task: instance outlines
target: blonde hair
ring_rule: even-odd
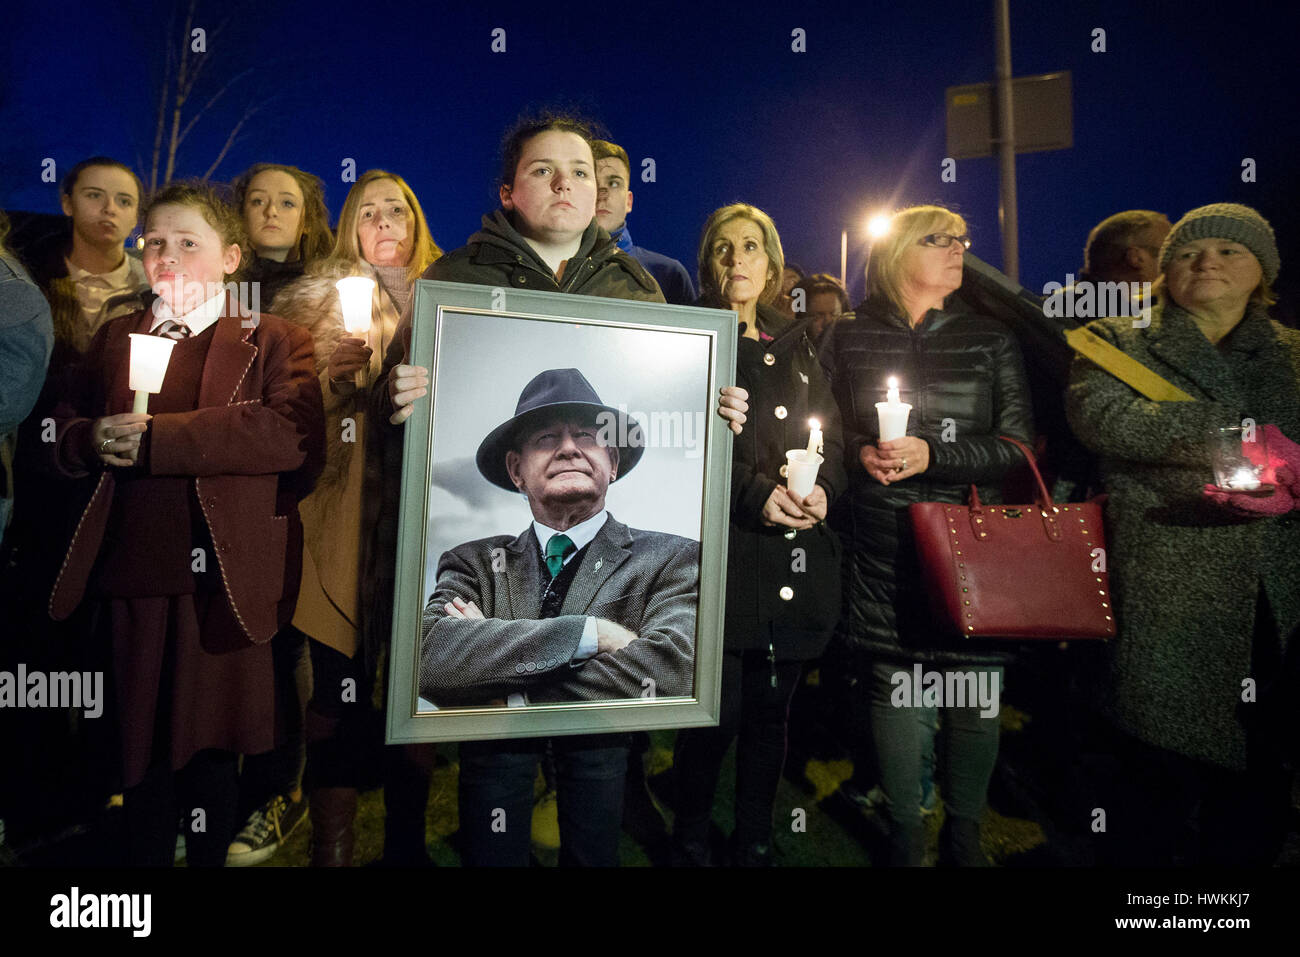
[[[739,218],[747,219],[757,225],[763,237],[764,251],[769,261],[769,274],[758,300],[764,304],[772,302],[780,292],[783,280],[784,256],[778,232],[771,217],[761,210],[749,204],[736,203],[716,209],[709,217],[703,228],[698,254],[697,271],[702,297],[721,301],[721,290],[714,273],[710,251],[719,231],[728,223]]]
[[[879,295],[887,298],[905,314],[908,310],[901,294],[904,280],[902,261],[907,250],[918,243],[923,237],[936,232],[949,232],[955,235],[964,235],[967,230],[966,220],[958,214],[938,205],[919,205],[900,210],[892,216],[888,234],[873,245],[866,274],[867,296]]]
[[[373,169],[364,173],[351,188],[340,212],[333,250],[316,272],[329,275],[348,273],[363,259],[357,236],[357,227],[362,196],[367,185],[378,180],[390,180],[396,183],[412,213],[413,243],[407,269],[407,283],[414,283],[431,263],[441,256],[442,252],[431,235],[424,212],[412,190],[401,176],[379,169]]]

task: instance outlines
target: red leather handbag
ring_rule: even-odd
[[[970,506],[920,502],[909,505],[921,567],[938,616],[965,637],[1022,640],[1109,639],[1115,635],[1115,619],[1108,578],[1101,504],[1097,501],[1063,505],[1054,504],[1030,450],[1018,440],[999,436],[1022,450],[1033,472],[1040,496],[1034,505],[986,505],[980,502],[976,486],[971,486]]]

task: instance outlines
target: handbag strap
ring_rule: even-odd
[[[1046,536],[1050,541],[1059,542],[1063,539],[1058,516],[1059,510],[1056,506],[1037,466],[1035,457],[1030,449],[1023,443],[1016,439],[1006,436],[998,436],[999,439],[1010,443],[1019,449],[1030,466],[1039,490],[1038,504]],[[973,532],[978,540],[986,540],[989,534],[984,524],[983,507],[979,500],[977,486],[972,483],[970,499],[970,514]]]
[[[1051,510],[1054,506],[1053,500],[1036,463],[1036,458],[1030,449],[1023,443],[1016,439],[1006,436],[997,436],[1001,440],[1009,442],[1018,448],[1026,459],[1033,474],[1040,493],[1040,504],[1046,509]]]
[[[1010,443],[1019,449],[1024,456],[1034,476],[1039,492],[1038,505],[1045,511],[1052,512],[1055,507],[1050,493],[1039,471],[1034,454],[1025,444],[1016,439],[1006,436],[998,436],[999,439]],[[971,507],[977,509],[981,507],[978,495],[977,486],[972,483],[971,488]]]

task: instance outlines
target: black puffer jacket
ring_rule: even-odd
[[[806,334],[807,320],[791,321],[771,306],[758,306],[759,332],[775,337],[764,342],[742,337],[738,340],[736,384],[749,391],[749,417],[733,446],[730,521],[727,575],[725,648],[730,651],[753,649],[772,650],[776,660],[809,660],[820,655],[840,616],[841,549],[837,537],[824,522],[804,531],[762,525],[762,509],[775,487],[786,484],[782,472],[788,450],[807,447],[810,418],[817,418],[823,430],[824,458],[817,479],[831,505],[846,487],[840,417],[828,383]]]
[[[1030,394],[1019,348],[1008,329],[992,319],[931,310],[914,329],[889,301],[873,297],[857,307],[856,319],[832,325],[820,352],[842,415],[850,489],[832,518],[845,544],[844,608],[840,634],[850,645],[884,658],[950,663],[1007,661],[1006,646],[947,636],[933,621],[930,596],[924,591],[907,506],[916,501],[967,502],[971,483],[977,484],[982,501],[1000,502],[999,482],[1008,471],[1025,460],[1014,446],[997,438],[1001,434],[1029,442],[1033,431]],[[907,432],[928,442],[931,458],[927,472],[885,487],[866,473],[859,458],[862,445],[878,441],[877,403],[886,400],[887,377],[898,377],[902,401],[912,404]]]

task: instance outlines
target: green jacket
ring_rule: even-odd
[[[1152,402],[1084,358],[1075,358],[1067,393],[1067,415],[1080,441],[1098,455],[1107,501],[1108,561],[1119,633],[1111,648],[1109,680],[1102,708],[1121,729],[1154,746],[1234,770],[1246,768],[1246,731],[1250,721],[1264,716],[1260,705],[1243,702],[1243,680],[1252,677],[1261,691],[1282,677],[1264,670],[1252,675],[1252,636],[1261,587],[1276,622],[1283,647],[1300,622],[1300,511],[1273,518],[1238,519],[1202,499],[1202,485],[1213,482],[1207,433],[1215,427],[1240,426],[1249,417],[1260,427],[1272,422],[1291,440],[1300,440],[1300,333],[1269,320],[1264,307],[1252,306],[1220,350],[1210,343],[1187,312],[1171,303],[1155,310],[1148,328],[1135,328],[1132,318],[1118,317],[1092,323],[1092,330],[1196,398],[1193,402]]]

